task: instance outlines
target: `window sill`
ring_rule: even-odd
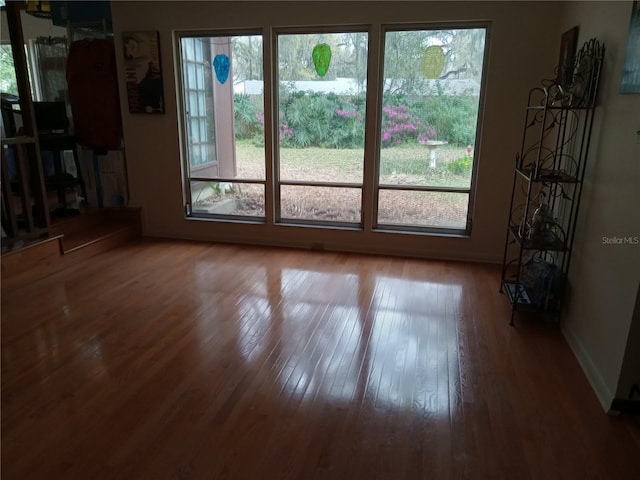
[[[377,227],[372,229],[372,232],[386,234],[397,234],[440,237],[455,238],[467,239],[471,238],[471,233],[460,229],[450,229],[420,228],[396,227],[384,226],[382,227]]]

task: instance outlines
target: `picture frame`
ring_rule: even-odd
[[[574,71],[574,66],[578,40],[579,27],[575,26],[562,34],[561,39],[556,83],[563,86],[570,86],[572,83],[572,79]]]
[[[637,0],[633,2],[629,30],[628,38],[619,92],[625,94],[640,93],[640,4]]]
[[[161,114],[165,113],[161,65],[159,31],[136,31],[134,32],[122,32],[122,43],[129,113]]]

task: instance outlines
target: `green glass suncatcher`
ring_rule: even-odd
[[[329,68],[331,60],[332,55],[330,46],[324,43],[315,46],[312,53],[312,56],[316,72],[321,77],[325,76]]]

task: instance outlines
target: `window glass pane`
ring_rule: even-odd
[[[475,141],[485,41],[485,29],[452,29],[446,30],[394,31],[385,33],[385,42],[383,106],[381,124],[380,183],[441,186],[470,187],[473,148]]]
[[[189,91],[189,113],[192,117],[196,117],[199,115],[198,104],[198,96],[197,92],[193,91]]]
[[[180,40],[180,45],[182,48],[182,60],[189,60],[192,58],[189,54],[189,42],[191,42],[191,38],[183,38],[181,39]]]
[[[191,63],[187,63],[187,78],[185,87],[188,89],[195,89],[196,87],[196,79],[195,64]]]
[[[363,180],[363,150],[357,149],[334,149],[314,147],[302,148],[280,148],[280,176],[282,180],[342,182],[361,184]]]
[[[192,210],[194,214],[212,214],[241,216],[264,217],[264,186],[260,184],[217,182],[191,182]]]
[[[182,38],[184,55],[182,67],[184,79],[184,93],[188,130],[188,143],[187,150],[189,157],[189,165],[197,166],[207,162],[215,161],[215,134],[213,107],[207,111],[207,103],[213,103],[213,87],[211,73],[205,67],[210,38]],[[213,149],[204,147],[200,144],[205,142],[213,145]]]
[[[444,228],[466,229],[469,194],[437,192],[384,190],[379,191],[378,224],[383,225],[399,225]]]
[[[329,222],[338,222],[361,223],[361,189],[357,188],[293,186],[282,185],[280,189],[281,195],[281,219],[311,220]]]
[[[185,59],[188,60],[192,60],[194,59],[193,40],[194,39],[188,38],[187,38],[182,39],[183,54]]]
[[[186,127],[186,144],[183,148],[187,155],[190,177],[213,179],[212,182],[192,182],[191,201],[193,215],[210,214],[249,216],[264,216],[264,185],[247,184],[241,181],[221,183],[215,178],[265,180],[262,38],[258,35],[236,36],[204,36],[196,38],[182,38],[183,52],[181,71],[183,79],[183,123]],[[224,55],[229,59],[231,76],[225,78],[215,72],[212,61],[218,55]],[[236,121],[227,121],[216,130],[215,118],[229,119],[234,116]]]
[[[245,141],[236,143],[236,152],[237,172],[238,178],[253,179],[265,179],[264,147],[261,145]]]
[[[201,61],[203,60],[203,43],[202,39],[194,39],[195,48],[194,59]]]
[[[18,95],[18,91],[11,44],[4,44],[0,46],[0,67],[2,74],[0,77],[0,91],[3,93],[7,93],[15,95]]]
[[[209,146],[210,144],[205,143],[200,145],[202,162],[203,164],[213,160],[209,158]]]
[[[204,68],[201,64],[196,64],[196,78],[197,82],[196,84],[196,88],[200,90],[204,89]]]
[[[279,143],[280,178],[284,180],[321,181],[362,183],[363,168],[368,35],[363,32],[347,32],[343,33],[331,33],[278,35],[279,77],[278,133]],[[313,51],[331,52],[331,59],[326,72],[314,64]]]
[[[380,153],[380,174],[379,179],[381,184],[435,186],[469,188],[471,184],[471,176],[473,159],[471,153],[472,149],[450,146],[425,145],[423,146],[416,145],[394,148],[383,148]]]
[[[198,111],[200,115],[206,116],[207,112],[206,103],[206,94],[202,94],[198,96]]]
[[[216,151],[215,148],[215,142],[211,141],[203,145],[204,149],[205,148],[207,161],[211,162],[216,161],[217,157]]]
[[[202,157],[211,161],[218,157],[224,158],[216,175],[227,178],[235,176],[239,178],[265,179],[264,150],[264,108],[262,64],[262,39],[259,35],[230,37],[204,37],[197,39],[202,46],[203,63],[191,64],[185,61],[187,71],[191,72],[195,82],[188,88],[199,95],[190,95],[189,104],[191,119],[196,115],[207,121],[200,124],[200,130],[192,135],[192,141],[214,143],[215,149],[207,148],[208,155]],[[231,62],[233,77],[221,82],[219,77],[215,82],[216,75],[208,58],[226,54]],[[235,119],[232,136],[215,140],[214,117],[227,118],[233,114]],[[229,109],[229,96],[233,96],[233,113]],[[200,54],[200,50],[197,46],[196,53]]]
[[[262,36],[232,36],[231,43],[233,58],[232,66],[234,95],[233,102],[234,113],[235,157],[238,177],[249,179],[265,179],[264,132],[264,91],[262,65]]]
[[[198,117],[193,118],[192,116],[191,123],[190,138],[190,142],[194,143],[198,143],[201,141],[200,134],[200,130],[199,126]]]
[[[207,120],[201,119],[199,122],[200,131],[200,135],[201,141],[206,142],[207,140],[206,121]]]
[[[199,165],[203,162],[202,153],[200,146],[200,144],[191,144],[189,150],[190,161],[192,166]]]
[[[485,29],[448,29],[434,30],[390,31],[385,34],[383,92],[381,117],[379,180],[380,185],[417,185],[429,187],[444,187],[471,188],[485,41]],[[408,213],[403,214],[401,203],[395,208],[389,202],[402,198],[436,199],[440,193],[398,192],[380,192],[380,209],[384,198],[386,211],[379,211],[379,223],[426,225]],[[433,206],[435,218],[448,217],[448,202],[439,202]],[[466,207],[464,214],[450,227],[463,229],[466,224]],[[397,219],[389,216],[396,211]],[[437,208],[445,208],[444,212],[437,212]],[[428,224],[437,228],[441,224]]]

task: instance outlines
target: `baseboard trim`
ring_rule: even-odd
[[[385,255],[435,260],[471,262],[494,264],[500,264],[502,259],[491,255],[456,255],[435,251],[428,251],[424,249],[413,249],[386,247],[375,248],[364,245],[347,244],[338,246],[324,243],[322,250],[329,252],[348,253],[371,255]],[[142,236],[150,238],[161,238],[192,241],[215,242],[233,244],[313,250],[316,243],[301,241],[274,240],[221,235],[176,234],[176,232],[154,229],[144,231]]]
[[[614,394],[607,386],[598,369],[580,340],[572,331],[566,328],[561,328],[564,337],[581,367],[593,389],[602,407],[606,413],[612,413],[612,403],[614,398]]]

